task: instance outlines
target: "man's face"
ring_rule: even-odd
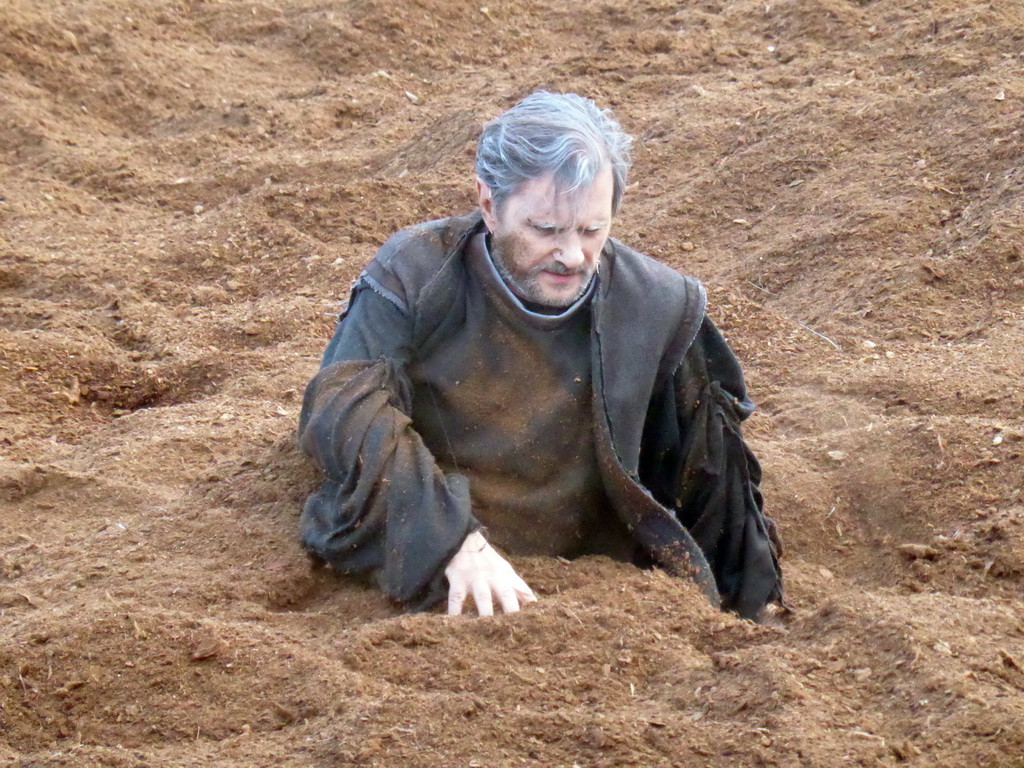
[[[505,199],[498,210],[494,207],[489,188],[481,182],[477,183],[480,206],[485,222],[492,234],[491,246],[496,265],[512,291],[522,299],[549,307],[568,307],[583,294],[597,268],[600,253],[608,237],[612,218],[613,176],[610,166],[605,166],[589,187],[567,194],[558,192],[553,175],[549,174],[524,182],[516,192]]]

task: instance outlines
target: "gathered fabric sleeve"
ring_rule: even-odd
[[[780,563],[781,545],[774,522],[764,512],[764,501],[760,490],[761,466],[742,436],[741,424],[753,411],[740,365],[714,322],[706,315],[694,340],[670,381],[654,398],[645,429],[645,449],[641,457],[641,476],[645,485],[664,506],[673,510],[705,555],[720,594],[722,607],[756,620],[768,603],[784,604]]]
[[[782,577],[779,559],[781,544],[774,521],[765,514],[760,484],[762,476],[760,464],[743,438],[741,424],[755,409],[748,397],[741,366],[716,325],[706,316],[696,339],[676,374],[677,410],[682,439],[682,466],[677,479],[675,504],[679,518],[705,552],[718,584],[723,606],[749,618],[757,618],[766,604],[773,602],[783,604]]]
[[[324,484],[308,498],[301,516],[301,539],[308,550],[343,574],[368,577],[392,598],[413,610],[427,608],[445,596],[443,569],[469,532],[479,527],[471,514],[468,482],[462,475],[443,473],[413,427],[411,417],[411,385],[405,373],[412,339],[412,321],[396,300],[371,288],[365,279],[356,284],[348,308],[324,354],[319,373],[307,385],[300,418],[299,445],[327,475]]]

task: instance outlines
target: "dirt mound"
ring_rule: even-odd
[[[1023,11],[1010,3],[817,0],[667,2],[626,0],[568,6],[538,1],[482,7],[439,0],[393,3],[91,0],[40,9],[25,0],[8,0],[0,18],[0,760],[20,766],[283,765],[1018,765],[1024,750],[1024,497],[1024,340]],[[296,543],[298,508],[318,478],[292,442],[299,404],[348,288],[379,244],[398,227],[472,207],[471,158],[480,124],[536,87],[580,91],[611,107],[637,139],[633,180],[615,234],[709,285],[712,312],[743,359],[758,410],[746,430],[765,467],[765,495],[786,539],[785,573],[794,615],[769,628],[712,611],[689,584],[601,559],[515,562],[542,599],[517,616],[478,620],[402,615],[376,591],[314,565]]]

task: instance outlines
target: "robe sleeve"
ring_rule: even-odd
[[[764,501],[760,490],[761,466],[742,436],[741,424],[755,409],[748,397],[741,366],[719,330],[707,316],[676,375],[677,410],[682,439],[682,465],[678,477],[675,504],[680,520],[690,531],[706,555],[721,593],[723,608],[731,609],[747,618],[756,618],[767,603],[782,602],[782,577],[779,559],[781,545],[775,524],[764,512]]]
[[[320,370],[307,386],[299,424],[299,444],[327,476],[320,489],[309,497],[301,514],[301,538],[307,549],[343,574],[369,577],[389,596],[414,610],[426,608],[445,597],[443,568],[469,532],[480,526],[471,515],[468,481],[462,475],[443,473],[411,424],[411,385],[405,373],[412,331],[410,318],[392,297],[379,293],[363,281],[356,284],[350,303],[324,355]]]
[[[663,505],[673,510],[706,557],[720,594],[722,607],[755,620],[770,601],[782,603],[781,546],[775,524],[764,512],[760,465],[742,436],[741,423],[754,411],[738,361],[712,320],[705,316],[696,337],[669,383],[655,397],[647,417],[640,471],[644,484]]]

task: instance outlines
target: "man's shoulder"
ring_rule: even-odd
[[[609,287],[615,286],[619,293],[647,295],[667,302],[692,300],[696,298],[702,303],[704,299],[704,289],[697,278],[684,274],[614,238],[610,238],[608,247]]]
[[[607,331],[606,345],[610,357],[627,370],[640,370],[640,359],[650,355],[648,370],[657,371],[656,381],[661,381],[674,370],[695,338],[703,320],[707,304],[706,291],[696,278],[684,274],[616,240],[611,242],[605,262],[607,270],[602,279],[601,310],[599,314],[599,326]]]
[[[429,221],[401,229],[386,240],[364,271],[363,276],[374,287],[384,291],[399,299],[404,308],[412,308],[420,290],[434,278],[451,258],[461,252],[470,235],[479,230],[481,217],[478,211],[467,214]]]

